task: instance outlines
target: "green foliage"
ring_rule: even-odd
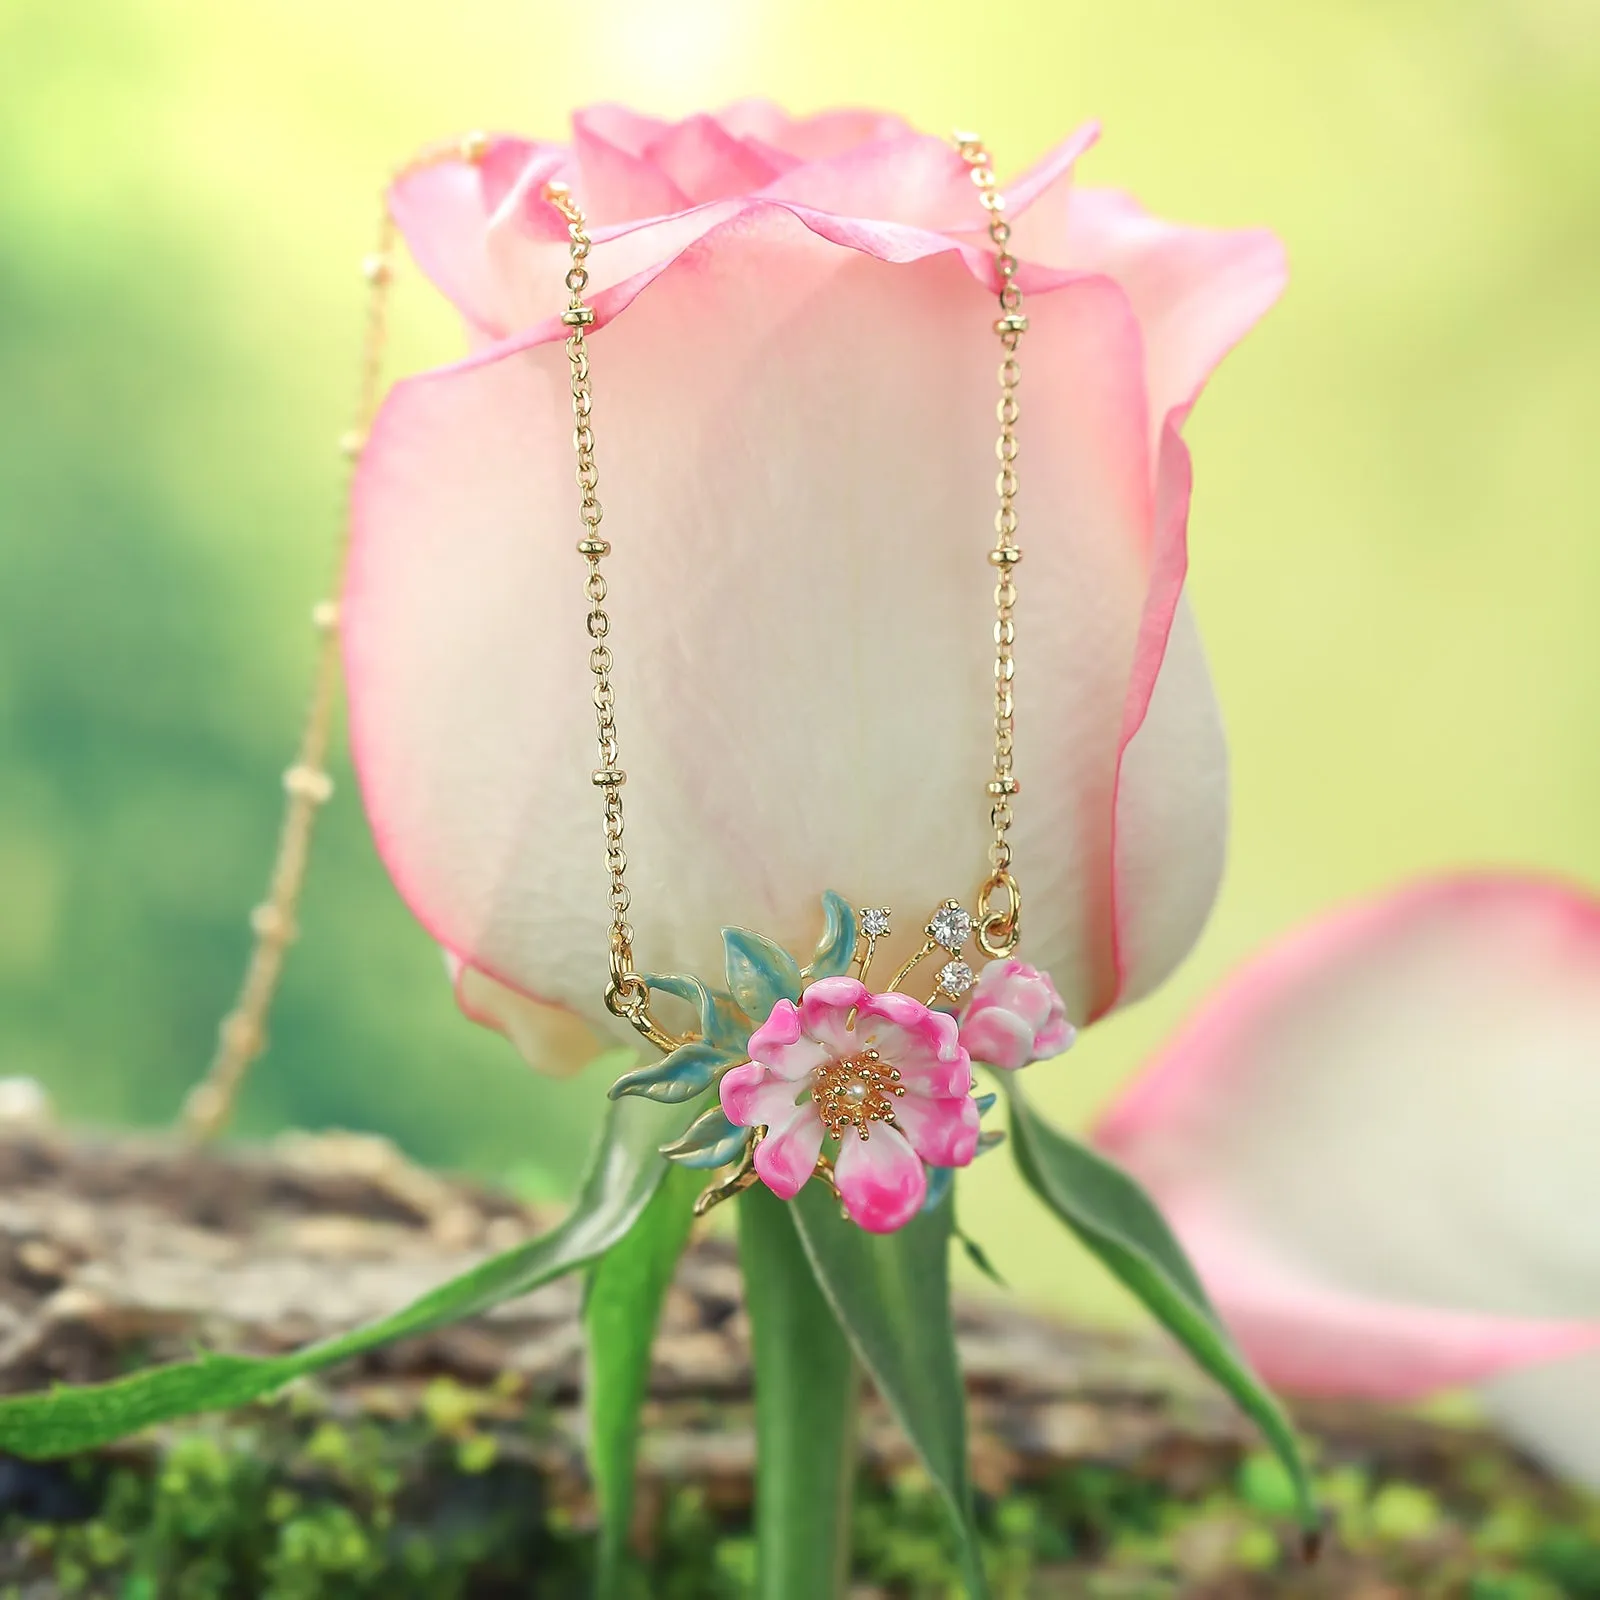
[[[593,1260],[626,1235],[645,1208],[668,1168],[657,1152],[659,1144],[681,1127],[682,1114],[640,1100],[615,1104],[600,1139],[586,1181],[566,1220],[550,1233],[489,1259],[388,1317],[290,1354],[263,1358],[205,1354],[192,1361],[145,1370],[111,1382],[0,1400],[0,1449],[31,1459],[61,1456],[97,1446],[158,1422],[202,1411],[231,1409],[353,1356],[479,1313]]]
[[[1299,1519],[1308,1536],[1320,1530],[1321,1518],[1296,1436],[1281,1407],[1254,1374],[1216,1311],[1183,1251],[1158,1209],[1135,1180],[1097,1153],[1060,1133],[1033,1111],[1010,1075],[1001,1076],[1011,1107],[1016,1162],[1024,1180],[1259,1426],[1287,1471]]]
[[[57,1593],[87,1600],[482,1600],[513,1594],[533,1600],[585,1600],[593,1574],[593,1538],[570,1513],[542,1504],[540,1481],[527,1459],[472,1476],[457,1466],[461,1442],[476,1438],[494,1396],[446,1385],[411,1423],[336,1420],[307,1405],[258,1407],[240,1420],[195,1422],[169,1440],[152,1469],[36,1468],[77,1474],[89,1513],[82,1522],[53,1525],[11,1516],[0,1527],[0,1600],[17,1600],[49,1581]],[[1262,1522],[1260,1505],[1227,1490],[1228,1460],[1213,1462],[1210,1489],[1192,1457],[1165,1477],[1085,1462],[978,1500],[975,1517],[984,1570],[996,1600],[1031,1600],[1044,1595],[1124,1596],[1300,1592],[1296,1559]],[[1318,1593],[1412,1593],[1425,1600],[1596,1600],[1600,1595],[1600,1511],[1589,1501],[1516,1477],[1495,1487],[1493,1503],[1471,1482],[1472,1457],[1453,1452],[1430,1458],[1439,1476],[1424,1484],[1342,1464],[1319,1475],[1321,1496],[1351,1516],[1351,1537],[1335,1539]],[[949,1540],[945,1497],[920,1469],[860,1481],[851,1506],[852,1582],[906,1600],[965,1600],[964,1575]],[[690,1485],[670,1490],[647,1526],[649,1558],[637,1591],[651,1600],[750,1600],[758,1564],[746,1509]],[[1434,1506],[1432,1526],[1399,1540],[1377,1536],[1386,1503]],[[1265,1455],[1246,1459],[1235,1476],[1239,1490],[1272,1498],[1277,1463]]]
[[[636,1225],[592,1267],[583,1313],[589,1361],[585,1387],[589,1416],[589,1455],[601,1516],[597,1600],[614,1600],[624,1592],[626,1544],[633,1511],[639,1418],[648,1392],[651,1352],[663,1302],[689,1234],[695,1199],[702,1182],[692,1170],[673,1167],[666,1174]]]
[[[863,1380],[838,1321],[819,1288],[796,1229],[792,1208],[758,1185],[739,1198],[740,1251],[751,1330],[757,1438],[757,1546],[754,1574],[763,1600],[834,1600],[848,1571],[850,1550],[849,1508],[856,1475],[854,1454]]]
[[[966,1394],[955,1345],[948,1278],[952,1219],[950,1203],[919,1215],[893,1235],[872,1235],[842,1217],[835,1201],[819,1183],[809,1183],[790,1205],[793,1219],[818,1282],[856,1354],[913,1445],[943,1500],[955,1536],[961,1567],[974,1600],[988,1592],[978,1552],[966,1449]]]

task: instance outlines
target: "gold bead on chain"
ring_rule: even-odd
[[[341,679],[338,603],[330,597],[311,609],[318,645],[312,693],[295,756],[283,779],[287,799],[266,898],[249,916],[255,939],[236,1003],[220,1025],[216,1047],[206,1073],[187,1095],[182,1114],[183,1131],[196,1138],[211,1138],[226,1126],[250,1065],[267,1047],[266,1021],[280,981],[288,947],[297,935],[296,911],[305,878],[317,811],[331,798],[333,786],[326,767]],[[398,231],[385,192],[374,249],[361,263],[369,294],[354,420],[337,445],[348,466],[345,498],[348,503],[349,479],[365,445],[380,398]],[[392,175],[391,184],[423,169],[450,161],[480,162],[489,147],[485,136],[472,133],[463,140],[426,148]],[[341,585],[347,538],[340,537],[333,576],[335,593]],[[341,531],[348,529],[348,515],[340,518]]]

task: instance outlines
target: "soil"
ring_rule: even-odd
[[[63,1468],[0,1460],[0,1595],[295,1596],[577,1594],[593,1509],[581,1454],[579,1281],[571,1276],[473,1320],[353,1361],[250,1415],[248,1438],[217,1422],[155,1431]],[[970,1393],[973,1465],[1004,1595],[1336,1596],[1375,1600],[1430,1594],[1513,1600],[1600,1593],[1600,1550],[1589,1505],[1484,1431],[1356,1405],[1301,1409],[1333,1507],[1322,1560],[1306,1567],[1284,1540],[1282,1488],[1250,1425],[1165,1341],[1074,1326],[997,1296],[959,1300],[955,1320]],[[491,1189],[414,1168],[380,1139],[294,1135],[263,1149],[199,1149],[160,1139],[71,1137],[31,1124],[0,1129],[0,1392],[101,1380],[204,1347],[264,1353],[289,1349],[390,1311],[479,1259],[547,1228],[552,1217]],[[328,1456],[331,1427],[405,1457],[378,1518],[389,1529],[461,1499],[461,1478],[476,1478],[478,1499],[511,1493],[523,1521],[536,1497],[549,1543],[512,1545],[462,1562],[436,1589],[350,1575],[285,1583],[280,1554],[239,1556],[277,1577],[227,1577],[197,1588],[173,1550],[151,1557],[138,1527],[158,1515],[163,1466],[195,1436],[241,1450],[304,1511],[312,1480],[370,1519],[374,1492]],[[702,1234],[685,1254],[656,1341],[642,1457],[638,1544],[650,1566],[641,1594],[738,1595],[755,1459],[747,1331],[733,1249],[721,1235]],[[937,1573],[910,1571],[941,1539],[904,1439],[875,1402],[861,1429],[865,1473],[857,1566],[860,1595],[956,1594]],[[83,1584],[61,1571],[67,1529],[109,1522],[105,1488],[115,1475],[153,1485],[99,1568],[82,1556]],[[180,1574],[134,1586],[140,1560]],[[524,1554],[548,1575],[515,1576]],[[674,1561],[702,1575],[677,1583]]]

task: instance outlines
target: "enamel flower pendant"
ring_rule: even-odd
[[[694,1004],[700,1020],[699,1035],[678,1041],[663,1060],[624,1075],[611,1092],[671,1101],[689,1100],[716,1084],[718,1103],[663,1152],[689,1167],[734,1169],[700,1197],[701,1212],[756,1182],[789,1200],[813,1177],[828,1185],[850,1219],[871,1232],[893,1232],[945,1193],[952,1173],[1003,1136],[982,1134],[980,1118],[995,1097],[973,1097],[972,1055],[963,1036],[963,1014],[948,1008],[989,987],[985,1014],[999,1010],[990,975],[1021,963],[991,960],[980,979],[962,955],[975,933],[974,917],[952,899],[939,904],[923,927],[924,940],[880,991],[867,982],[881,942],[892,934],[891,913],[882,906],[854,912],[841,896],[824,895],[825,931],[810,964],[803,968],[775,943],[746,929],[725,928],[726,990],[689,977],[647,977],[649,988]],[[926,1002],[902,988],[930,959],[939,961]],[[1042,993],[1049,980],[1027,968]]]

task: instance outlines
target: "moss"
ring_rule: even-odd
[[[506,1422],[504,1393],[439,1386],[412,1422],[335,1418],[304,1394],[228,1421],[199,1423],[170,1434],[150,1468],[79,1463],[61,1476],[51,1507],[84,1507],[77,1520],[7,1519],[0,1544],[0,1600],[57,1596],[99,1600],[436,1600],[577,1600],[588,1591],[591,1535],[582,1503],[548,1504],[527,1434]],[[1145,1473],[1087,1463],[979,1500],[979,1519],[996,1600],[1073,1594],[1088,1600],[1146,1600],[1183,1594],[1241,1598],[1299,1591],[1285,1520],[1287,1485],[1265,1455],[1233,1462],[1151,1464]],[[1542,1484],[1517,1466],[1492,1474],[1473,1461],[1427,1462],[1427,1483],[1348,1459],[1325,1461],[1318,1483],[1335,1531],[1326,1593],[1357,1593],[1363,1583],[1428,1600],[1600,1600],[1600,1514],[1591,1502]],[[738,1600],[752,1593],[756,1553],[746,1510],[687,1484],[657,1497],[634,1587],[639,1600]],[[855,1579],[894,1600],[953,1600],[962,1593],[938,1496],[921,1473],[907,1472],[863,1483],[854,1514]]]

